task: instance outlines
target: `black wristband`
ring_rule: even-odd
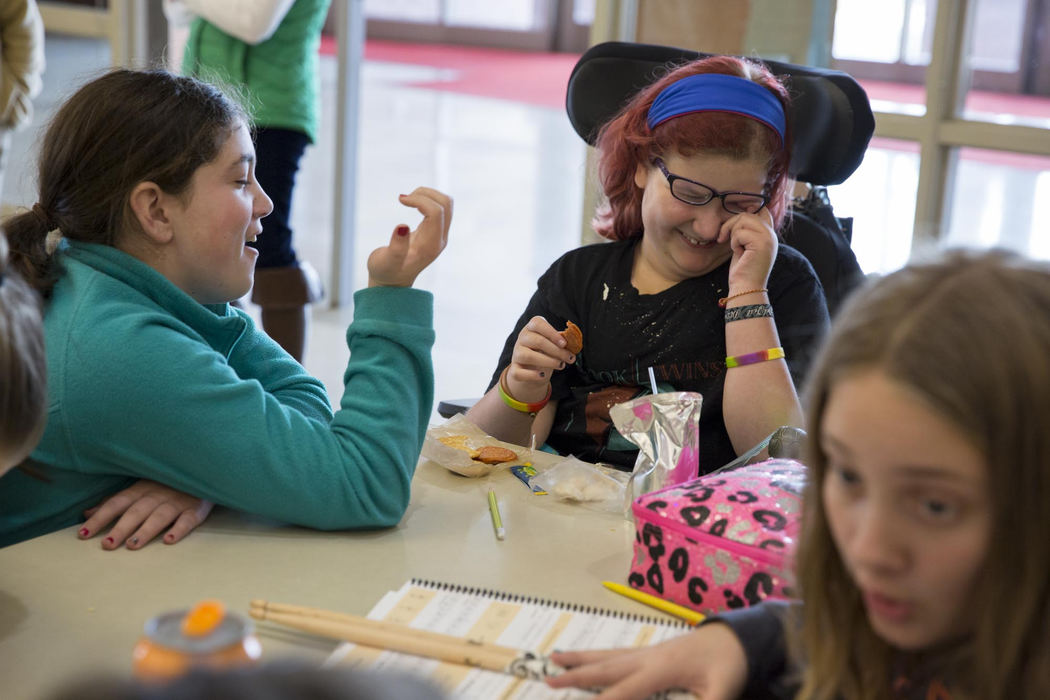
[[[755,304],[753,305],[747,305],[730,308],[725,310],[725,323],[729,322],[754,318],[773,317],[773,310],[771,304]]]

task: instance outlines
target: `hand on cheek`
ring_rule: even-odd
[[[731,290],[764,288],[777,253],[779,243],[773,227],[773,219],[767,207],[754,214],[737,214],[724,222],[719,232],[719,242],[730,242],[732,253],[729,274],[729,284]]]

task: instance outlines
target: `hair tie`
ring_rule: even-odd
[[[782,103],[770,90],[751,80],[736,76],[717,73],[706,73],[688,76],[672,83],[663,89],[655,99],[647,114],[647,124],[651,130],[669,119],[697,112],[714,111],[734,113],[759,121],[775,131],[784,145],[786,119]]]
[[[56,228],[55,224],[51,216],[46,211],[39,202],[33,204],[30,210],[47,228],[48,232]]]

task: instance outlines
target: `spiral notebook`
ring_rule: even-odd
[[[407,582],[398,590],[387,593],[368,614],[369,618],[394,622],[412,627],[548,654],[555,649],[562,650],[648,646],[688,632],[692,628],[684,622],[661,619],[642,614],[632,614],[440,582],[414,579]],[[327,665],[360,665],[375,669],[399,670],[426,677],[445,689],[451,698],[502,698],[518,700],[537,698],[590,698],[594,693],[577,690],[556,691],[539,682],[522,680],[505,674],[343,643],[329,658]]]

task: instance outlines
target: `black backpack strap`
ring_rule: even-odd
[[[813,186],[805,198],[794,200],[790,215],[785,222],[782,233],[783,241],[803,254],[811,263],[824,289],[829,314],[833,317],[839,306],[846,296],[864,280],[864,274],[851,247],[852,219],[841,219],[835,216],[825,186]]]

